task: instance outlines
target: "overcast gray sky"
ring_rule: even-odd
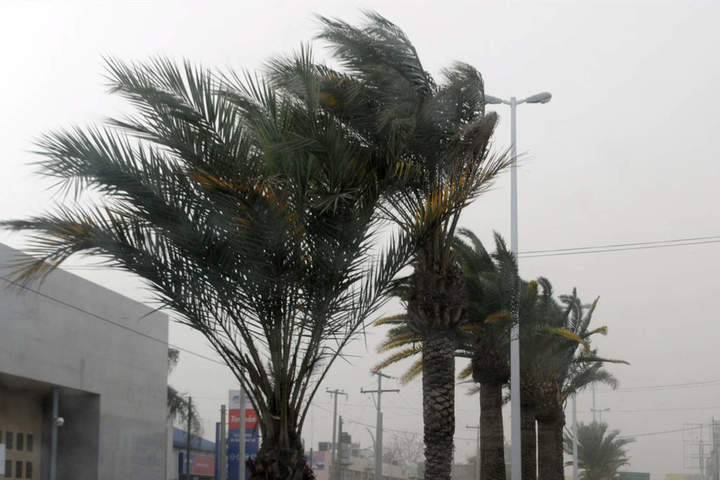
[[[211,66],[255,69],[267,57],[294,49],[318,30],[312,13],[358,19],[360,8],[373,8],[403,27],[416,46],[427,69],[435,73],[455,59],[471,63],[483,72],[488,94],[523,97],[544,90],[553,92],[552,103],[519,107],[518,144],[524,155],[519,177],[520,251],[720,235],[718,136],[720,129],[719,1],[534,2],[288,1],[57,2],[4,0],[0,5],[0,155],[0,218],[20,217],[44,210],[52,199],[30,168],[32,139],[51,128],[99,121],[125,106],[105,93],[101,55],[108,54],[127,60],[140,60],[156,54],[188,58]],[[609,393],[602,387],[596,398],[610,426],[630,435],[681,429],[686,422],[709,422],[713,415],[720,417],[720,373],[717,346],[720,336],[716,317],[720,272],[720,243],[636,251],[534,258],[520,261],[523,277],[548,276],[560,294],[577,287],[584,300],[601,296],[595,322],[609,326],[609,335],[597,342],[603,355],[629,360],[633,365],[611,368],[621,382],[621,391]],[[382,332],[370,329],[366,342],[352,345],[349,352],[362,355],[351,364],[337,363],[325,386],[345,389],[351,398],[340,402],[342,414],[350,419],[374,425],[373,401],[358,391],[374,382],[369,373]],[[225,368],[184,353],[170,382],[197,398],[210,438],[219,407],[234,381]],[[639,437],[630,447],[633,471],[649,471],[658,480],[667,473],[684,471],[682,433],[675,432]],[[490,242],[493,229],[509,236],[509,176],[504,175],[493,190],[467,209],[462,223]],[[383,398],[386,428],[421,432],[421,401],[419,381]],[[458,388],[456,462],[474,452],[474,431],[464,428],[477,422],[477,401]],[[77,269],[78,274],[140,300],[147,298],[138,281],[118,273]],[[320,394],[305,433],[306,442],[330,439],[329,395]],[[211,355],[200,336],[179,327],[171,328],[171,342]],[[499,108],[502,121],[495,138],[498,150],[509,145],[508,110]],[[591,420],[589,394],[578,396],[579,419]],[[633,387],[712,381],[717,383],[640,391]],[[367,445],[370,439],[364,426],[349,424],[352,437]],[[23,249],[23,238],[0,232],[0,241]]]

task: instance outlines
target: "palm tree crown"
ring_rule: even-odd
[[[625,447],[635,439],[620,436],[620,432],[616,430],[608,431],[608,424],[594,422],[590,424],[579,424],[578,429],[578,467],[582,470],[579,477],[583,480],[615,480],[619,478],[619,469],[629,464],[629,458]],[[564,448],[566,453],[572,454],[573,437],[566,432],[564,439]]]
[[[112,91],[120,93],[136,107],[135,116],[110,120],[107,126],[48,133],[39,143],[41,173],[55,178],[65,193],[76,193],[48,214],[29,219],[4,222],[3,227],[35,233],[33,248],[39,259],[21,270],[21,281],[44,275],[76,253],[98,255],[146,280],[161,305],[174,311],[180,321],[201,332],[246,389],[260,415],[260,424],[268,463],[280,462],[271,478],[299,478],[312,475],[304,464],[300,434],[310,401],[327,371],[367,317],[378,307],[392,278],[407,262],[414,248],[408,236],[390,245],[379,263],[371,261],[369,243],[379,218],[375,212],[382,193],[382,171],[371,152],[346,125],[319,105],[257,78],[228,74],[221,79],[205,68],[158,59],[142,65],[130,65],[111,60],[108,65]],[[309,83],[304,94],[319,98],[319,85]],[[263,466],[255,472],[264,479]]]

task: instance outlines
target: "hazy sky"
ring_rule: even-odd
[[[427,69],[435,73],[455,59],[471,63],[483,72],[488,94],[523,97],[544,90],[553,92],[552,103],[519,107],[518,145],[525,154],[520,172],[520,251],[720,235],[719,199],[720,63],[718,59],[720,2],[685,1],[665,2],[527,2],[293,1],[53,2],[4,0],[0,5],[0,150],[0,218],[21,217],[48,208],[51,197],[29,167],[33,138],[51,128],[99,121],[125,106],[105,93],[101,54],[135,61],[157,54],[188,58],[211,66],[254,69],[271,55],[286,52],[311,38],[318,28],[313,13],[357,19],[361,8],[373,8],[402,26],[414,42]],[[716,317],[720,272],[720,244],[597,254],[547,257],[520,260],[523,277],[548,276],[560,294],[577,287],[584,300],[601,296],[595,322],[609,326],[609,336],[596,342],[602,354],[627,360],[633,365],[612,367],[622,386],[616,393],[600,388],[597,401],[611,427],[630,435],[681,429],[686,422],[709,422],[713,415],[720,417],[720,365],[716,347],[720,338]],[[373,401],[359,390],[375,383],[368,370],[376,360],[374,349],[383,332],[370,329],[366,344],[356,342],[348,351],[360,355],[352,364],[338,362],[323,387],[346,389],[350,400],[341,400],[341,413],[351,420],[375,424]],[[225,368],[184,353],[170,382],[196,398],[211,438],[220,402],[224,402],[234,379]],[[659,480],[665,473],[684,471],[682,433],[674,432],[639,437],[630,448],[633,471],[650,471]],[[489,241],[493,230],[509,235],[509,176],[504,175],[493,190],[468,208],[462,223]],[[386,428],[421,432],[421,386],[418,381],[384,397]],[[477,423],[477,400],[458,387],[456,461],[462,461],[475,449],[474,432],[465,426]],[[78,274],[140,300],[148,298],[138,281],[118,273],[77,269]],[[318,394],[314,414],[305,431],[306,442],[330,439],[329,395]],[[212,354],[198,335],[173,325],[171,342],[205,354]],[[508,111],[503,107],[495,142],[499,150],[509,145]],[[590,421],[590,394],[578,397],[579,419]],[[364,426],[348,424],[353,438],[367,445],[370,439]],[[637,390],[643,386],[714,381],[700,386]],[[23,238],[0,232],[0,241],[22,249]]]

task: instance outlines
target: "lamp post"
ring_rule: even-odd
[[[511,455],[512,461],[511,476],[512,480],[521,480],[521,430],[520,379],[519,313],[519,274],[515,284],[511,308],[512,322],[511,339],[511,437],[512,451]],[[511,171],[511,249],[517,261],[518,247],[517,179],[517,157],[516,120],[517,105],[525,103],[548,103],[552,97],[549,92],[542,92],[520,100],[515,97],[505,100],[488,95],[484,96],[487,104],[500,104],[509,105],[511,110],[511,154],[512,158]]]

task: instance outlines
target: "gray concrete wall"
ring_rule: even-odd
[[[106,480],[152,480],[165,478],[166,460],[166,406],[168,317],[162,313],[151,313],[150,308],[65,271],[55,271],[40,285],[29,285],[46,296],[9,287],[5,281],[0,280],[0,372],[99,395],[99,478]],[[16,260],[19,252],[0,243],[0,278],[8,277],[12,270],[7,268],[9,261]],[[77,419],[77,406],[68,404],[69,413]],[[152,340],[122,327],[137,331],[161,341]],[[113,325],[97,317],[107,319],[120,325]]]

